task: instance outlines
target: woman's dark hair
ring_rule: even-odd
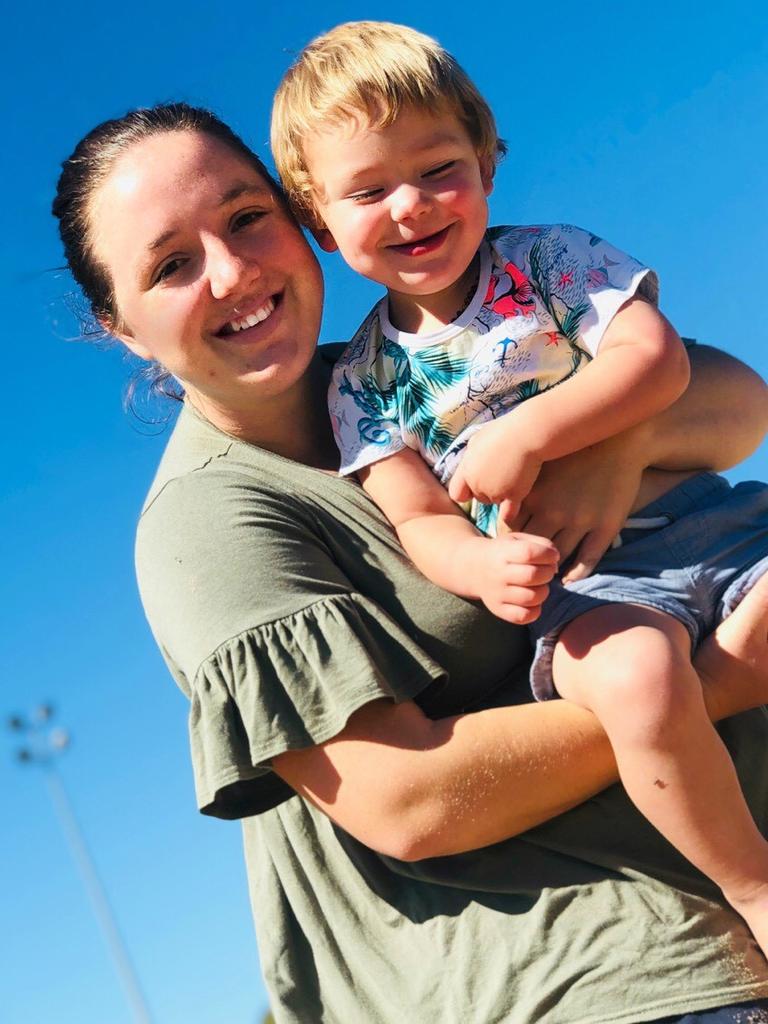
[[[109,272],[96,258],[92,243],[91,206],[94,195],[109,175],[117,160],[136,143],[154,136],[172,132],[191,131],[211,136],[231,149],[253,167],[274,190],[282,202],[282,190],[262,162],[236,133],[211,111],[180,102],[135,109],[119,118],[108,120],[96,126],[79,142],[71,156],[63,162],[51,213],[57,218],[66,261],[74,279],[82,291],[94,316],[100,324],[115,327],[120,320]],[[168,376],[160,366],[151,366],[142,375],[152,378],[152,389],[168,395]]]

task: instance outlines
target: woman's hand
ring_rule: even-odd
[[[643,425],[583,450],[544,464],[528,496],[523,500],[518,513],[510,519],[507,506],[503,504],[499,513],[512,531],[522,531],[551,539],[559,551],[561,564],[573,555],[573,561],[564,577],[565,582],[588,576],[618,533],[633,507],[638,493],[643,471],[646,467],[645,439],[646,427]]]
[[[734,358],[704,345],[690,348],[692,377],[686,393],[663,412],[644,423],[582,451],[546,463],[518,513],[502,506],[501,516],[512,530],[522,530],[553,539],[564,563],[572,554],[575,558],[565,577],[566,581],[587,577],[617,534],[630,512],[665,492],[681,478],[672,474],[728,468],[755,450],[768,428],[768,390],[757,374]],[[666,472],[642,476],[649,466]]]

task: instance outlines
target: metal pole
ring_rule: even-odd
[[[151,1014],[126,947],[119,930],[104,887],[99,877],[63,782],[55,767],[56,759],[70,744],[70,734],[62,729],[49,729],[48,725],[54,714],[53,707],[45,704],[37,708],[29,720],[16,714],[8,720],[9,729],[28,736],[28,745],[16,752],[20,763],[36,764],[43,768],[46,784],[61,828],[101,929],[119,977],[132,1008],[135,1024],[152,1024]]]
[[[132,1008],[136,1024],[152,1024],[151,1016],[136,973],[118,927],[105,890],[101,882],[62,780],[50,761],[45,767],[44,776],[58,819],[107,944],[120,979]]]

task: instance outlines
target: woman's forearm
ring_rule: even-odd
[[[580,803],[615,780],[616,772],[611,747],[593,714],[563,701],[498,708],[432,721],[412,702],[396,705],[381,699],[365,706],[352,715],[341,734],[321,746],[283,754],[273,760],[273,768],[290,785],[352,835],[379,852],[404,860],[416,860],[479,848],[520,833]]]
[[[322,745],[284,753],[272,759],[274,771],[355,838],[383,853],[407,861],[464,852],[511,837],[574,807],[616,780],[617,772],[609,742],[596,718],[589,712],[563,700],[498,708],[432,721],[412,702],[396,704],[381,698],[355,711],[340,734]],[[762,704],[768,699],[768,580],[765,576],[697,652],[694,662],[704,681],[709,714],[716,720]]]
[[[475,849],[515,836],[578,805],[617,780],[617,770],[610,744],[595,716],[572,703],[557,701],[495,709],[434,723],[437,744],[431,752],[430,775],[418,774],[422,798],[413,800],[411,825],[402,855],[409,860],[448,855]]]

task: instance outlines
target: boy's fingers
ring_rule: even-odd
[[[506,499],[499,504],[499,518],[512,530],[514,530],[516,521],[520,516],[521,508],[520,502],[510,499]]]
[[[513,604],[529,610],[540,607],[547,598],[549,591],[548,586],[544,585],[533,587],[510,586],[506,588],[503,600],[505,604]]]
[[[498,617],[512,624],[521,625],[526,625],[531,623],[539,617],[540,613],[540,607],[528,608],[524,608],[514,604],[509,604],[503,603],[492,609]]]
[[[543,563],[539,564],[530,562],[526,563],[509,563],[504,574],[504,582],[509,586],[534,587],[549,583],[555,574],[557,567],[556,563]]]
[[[469,501],[472,497],[472,493],[465,479],[460,466],[449,482],[448,488],[448,492],[451,499],[456,502],[464,502]]]
[[[530,564],[557,564],[560,557],[557,547],[547,538],[518,533],[507,533],[496,539],[503,541],[507,548],[507,559],[511,562],[520,562]]]

